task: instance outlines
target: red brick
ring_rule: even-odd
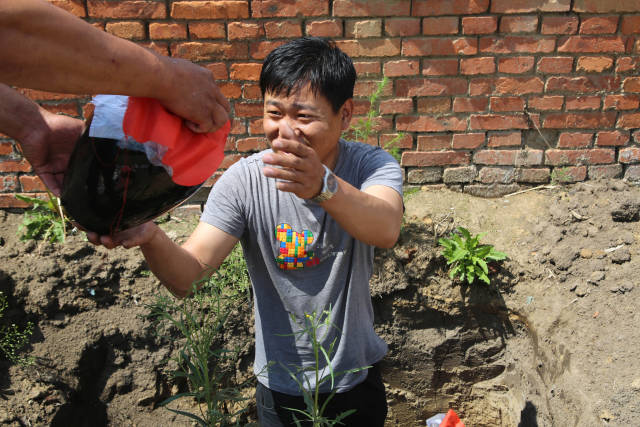
[[[478,43],[476,38],[460,37],[458,38],[440,38],[418,39],[406,39],[402,41],[402,56],[433,56],[456,55],[475,55],[478,51]]]
[[[219,82],[218,85],[222,93],[226,98],[235,99],[242,97],[242,86],[239,84],[231,82]]]
[[[616,60],[616,73],[621,73],[633,71],[638,71],[640,68],[640,58],[630,57],[618,57]]]
[[[580,96],[576,97],[566,97],[566,111],[575,110],[596,110],[600,109],[601,101],[601,96]]]
[[[258,41],[250,44],[249,49],[249,54],[252,59],[257,59],[261,60],[265,59],[268,54],[274,49],[286,43],[285,41]]]
[[[562,132],[559,136],[557,146],[557,148],[585,148],[590,147],[593,139],[594,135],[593,133],[565,132]]]
[[[640,34],[640,15],[628,15],[622,17],[621,30],[622,34],[628,35],[631,34]]]
[[[624,110],[631,110],[640,108],[640,97],[636,95],[607,95],[605,98],[603,108],[605,110],[609,109]]]
[[[493,0],[491,4],[491,13],[505,13],[509,14],[537,12],[569,12],[571,5],[571,0]]]
[[[499,147],[516,147],[521,145],[522,141],[522,137],[521,132],[498,133],[492,132],[488,134],[488,147],[492,148]]]
[[[538,17],[534,15],[529,16],[505,16],[501,17],[499,30],[503,33],[532,33],[536,32],[537,28],[538,21]]]
[[[483,150],[476,152],[473,158],[473,162],[477,164],[498,165],[514,165],[519,151],[517,150]]]
[[[616,112],[606,112],[602,113],[598,112],[584,112],[582,113],[549,113],[544,119],[543,127],[551,129],[578,128],[576,129],[593,128],[610,128],[614,126],[616,117]]]
[[[221,39],[225,38],[227,34],[226,32],[224,23],[220,22],[189,22],[189,32],[192,39]],[[229,39],[231,40],[235,38],[231,36],[231,28],[235,28],[235,24],[239,24],[234,22],[235,23],[229,23],[230,35]]]
[[[392,16],[405,16],[410,14],[411,0],[396,0],[392,1],[384,0],[333,0],[333,16],[350,17]]]
[[[61,113],[67,115],[75,117],[79,117],[78,103],[73,102],[69,102],[67,103],[44,104],[40,105],[46,110],[55,114]]]
[[[457,113],[466,112],[482,112],[487,110],[488,104],[488,99],[484,97],[478,98],[467,98],[455,97],[453,104],[453,111]]]
[[[225,156],[219,167],[219,169],[227,169],[242,158],[243,156],[239,154],[231,154],[229,155],[225,155]]]
[[[507,54],[514,53],[550,53],[554,51],[556,46],[556,39],[551,37],[515,36],[510,36],[498,37],[490,36],[481,38],[478,46],[480,53]]]
[[[142,41],[144,42],[137,42],[135,43],[147,49],[151,50],[160,55],[169,56],[169,50],[167,42],[152,41],[148,42]]]
[[[18,180],[15,175],[0,175],[0,193],[14,192],[18,190]]]
[[[611,165],[600,165],[590,166],[588,169],[588,173],[589,179],[595,180],[600,179],[614,179],[621,178],[623,173],[623,166],[619,164],[613,164]]]
[[[593,17],[587,17],[583,19],[580,25],[580,34],[612,34],[616,32],[619,19],[619,16],[595,16]]]
[[[230,78],[233,80],[241,80],[258,81],[262,67],[262,63],[235,63],[231,64],[230,73]]]
[[[579,20],[577,16],[545,16],[542,21],[541,34],[576,34],[579,26]]]
[[[551,74],[563,74],[572,72],[573,66],[573,57],[544,57],[539,59],[537,69],[538,73]]]
[[[408,114],[413,112],[413,100],[410,98],[395,98],[381,101],[379,105],[379,110],[380,114]]]
[[[268,148],[267,139],[263,137],[253,137],[249,138],[245,138],[237,140],[237,150],[240,152],[256,151],[260,151]]]
[[[562,167],[562,183],[568,184],[569,183],[573,183],[585,180],[587,175],[587,166],[579,166],[575,167],[571,166],[569,167]],[[556,168],[552,173],[552,178],[555,171],[556,173]]]
[[[524,111],[525,101],[522,97],[491,97],[490,102],[490,107],[491,111],[499,112]]]
[[[500,73],[519,74],[526,73],[532,70],[535,62],[535,58],[531,56],[520,56],[514,57],[500,58],[498,64],[498,70]]]
[[[395,61],[391,61],[384,64],[383,68],[383,72],[385,76],[394,77],[401,76],[418,75],[420,68],[420,64],[418,60],[399,60]]]
[[[546,150],[545,155],[545,164],[556,166],[563,165],[577,165],[604,164],[615,163],[615,149],[606,149],[596,148],[598,149],[558,150],[554,149]]]
[[[630,163],[636,163],[640,162],[640,148],[636,147],[630,147],[626,148],[620,149],[618,160],[621,163],[627,164]]]
[[[620,115],[620,116],[616,127],[626,129],[640,128],[640,113],[624,113]]]
[[[597,133],[596,142],[595,146],[601,147],[602,146],[623,146],[627,144],[630,140],[630,133],[623,131],[601,131]]]
[[[452,151],[409,152],[405,151],[402,155],[401,166],[439,166],[452,165],[469,164],[470,156],[468,152]]]
[[[11,193],[7,194],[0,194],[0,208],[29,208],[32,206],[28,202],[24,202],[20,200],[15,197],[15,193]],[[44,200],[48,197],[46,193],[39,193],[35,194],[21,194],[29,197],[35,197]]]
[[[360,81],[356,81],[354,89],[354,97],[368,97],[377,90],[377,89],[381,81],[367,80]],[[393,89],[391,85],[386,85],[380,95],[383,97],[391,96],[393,93]]]
[[[451,149],[452,147],[452,135],[419,135],[417,141],[417,151],[437,151]]]
[[[243,86],[242,95],[243,98],[250,100],[261,100],[262,98],[261,92],[260,88],[258,84],[245,83]]]
[[[84,6],[82,0],[46,0],[50,3],[66,11],[67,12],[79,17],[84,18],[86,15]]]
[[[474,78],[469,80],[469,95],[474,96],[489,95],[494,92],[496,83],[496,79],[492,78]]]
[[[336,19],[329,19],[325,20],[311,21],[306,23],[306,34],[310,36],[321,37],[342,37],[343,33],[342,20]]]
[[[485,133],[463,133],[461,134],[454,134],[452,141],[452,147],[454,150],[461,149],[476,149],[484,145],[485,141]]]
[[[136,22],[110,22],[106,24],[106,31],[109,33],[121,38],[130,39],[132,40],[145,38],[145,30],[143,24],[140,22],[134,21]]]
[[[116,2],[103,0],[87,0],[88,17],[95,18],[134,19],[161,19],[166,18],[165,2],[156,1],[140,0],[120,1]]]
[[[13,144],[10,142],[0,142],[0,156],[9,155],[9,154],[13,154]]]
[[[186,59],[193,61],[200,61],[228,59],[247,59],[247,46],[241,43],[213,42],[182,42],[180,43],[172,44],[172,48],[173,56]]]
[[[625,12],[638,12],[639,10],[637,0],[574,0],[573,10],[577,12],[596,13]]]
[[[38,176],[21,176],[19,179],[22,187],[22,191],[31,193],[32,192],[43,192],[47,190],[47,188]]]
[[[390,57],[400,55],[401,47],[401,39],[383,39],[381,40],[350,40],[336,41],[336,46],[351,57]]]
[[[52,101],[67,100],[78,99],[88,96],[86,95],[78,95],[59,93],[49,92],[31,89],[25,88],[16,88],[16,90],[26,97],[37,102],[38,101]]]
[[[519,182],[524,183],[539,184],[549,182],[550,178],[550,172],[548,168],[524,168],[518,170],[516,174],[516,181]]]
[[[551,77],[547,80],[546,87],[547,92],[559,91],[564,92],[589,93],[606,91],[611,92],[619,90],[620,86],[620,81],[617,77],[598,75],[593,75],[589,76],[567,77]]]
[[[421,97],[417,99],[417,112],[421,114],[443,114],[451,112],[451,99],[448,97]]]
[[[422,35],[438,35],[457,34],[459,30],[459,19],[456,17],[435,17],[431,18],[424,18],[422,22]]]
[[[488,10],[489,0],[413,0],[412,15],[415,16],[429,16],[452,15],[468,15],[484,13]]]
[[[263,124],[263,119],[261,118],[259,119],[253,119],[249,120],[248,133],[251,135],[257,135],[262,134],[264,133]]]
[[[213,74],[215,79],[218,80],[224,80],[228,79],[228,74],[226,65],[227,64],[218,62],[219,63],[213,63],[205,65],[206,68],[210,70]]]
[[[350,20],[346,22],[345,29],[345,36],[349,38],[355,38],[359,39],[363,38],[380,37],[382,34],[382,19],[370,19],[368,20]]]
[[[155,22],[149,24],[149,37],[152,39],[168,39],[172,40],[179,39],[187,39],[187,30],[185,24],[177,23],[159,23]],[[224,26],[223,28],[223,38],[224,36]]]
[[[396,90],[395,95],[402,97],[425,96],[460,95],[467,93],[467,81],[461,78],[434,78],[430,79],[416,78],[414,79],[397,79],[395,83]]]
[[[458,75],[458,59],[424,59],[422,62],[422,74],[429,76],[454,75]]]
[[[31,165],[24,159],[19,160],[3,160],[0,164],[0,172],[3,173],[7,172],[11,173],[20,172],[32,172]]]
[[[420,34],[420,28],[421,22],[419,18],[385,18],[385,34],[394,37],[414,36]]]
[[[497,79],[496,79],[494,92],[497,94],[506,94],[521,95],[535,93],[542,93],[544,88],[544,82],[538,77],[502,77]]]
[[[623,89],[625,92],[629,92],[636,93],[640,92],[640,77],[629,77],[624,79],[623,84]]]
[[[252,39],[260,38],[265,35],[264,28],[261,22],[232,22],[228,24],[228,34],[229,40]]]
[[[625,53],[625,47],[624,40],[618,36],[570,36],[558,40],[558,52],[596,53],[607,53],[605,52],[621,53]]]
[[[461,74],[466,75],[486,74],[490,74],[495,73],[496,67],[495,58],[491,57],[476,57],[472,58],[462,58],[460,61],[460,68]]]
[[[218,19],[244,19],[249,18],[249,12],[248,1],[233,1],[227,0],[205,1],[199,0],[197,1],[176,1],[171,4],[171,17],[175,19],[190,19],[195,20]]]
[[[528,103],[528,107],[534,110],[551,111],[557,110],[561,110],[563,106],[564,100],[564,96],[544,96],[540,97],[533,97],[529,98]]]
[[[462,24],[463,34],[488,34],[495,33],[497,29],[498,23],[498,16],[485,16],[479,17],[473,16],[475,17],[462,17]]]
[[[528,125],[524,116],[522,115],[500,115],[487,114],[483,115],[471,115],[470,120],[470,129],[475,130],[500,130],[523,129],[528,129]]]
[[[502,168],[482,167],[478,175],[478,180],[485,184],[489,184],[500,183],[505,184],[512,183],[515,178],[515,170],[512,168]]]
[[[285,17],[313,17],[327,15],[329,14],[329,0],[316,0],[312,1],[304,0],[291,0],[287,1],[277,0],[251,0],[252,18]]]
[[[269,21],[264,23],[264,26],[266,37],[271,39],[288,38],[297,38],[302,36],[302,31],[301,22],[297,20],[283,20],[279,21]]]
[[[398,116],[396,120],[396,128],[398,131],[421,132],[433,132],[456,131],[462,132],[467,130],[467,123],[466,119],[453,116],[441,116],[437,117],[425,116]]]
[[[381,72],[381,66],[380,62],[376,61],[354,61],[354,66],[359,77],[365,77],[379,75]]]
[[[380,145],[386,149],[395,148],[404,148],[409,149],[413,148],[413,139],[412,135],[407,134],[403,134],[403,136],[399,137],[400,134],[394,133],[396,134],[380,134]]]
[[[595,57],[579,57],[577,62],[576,71],[601,73],[608,70],[612,69],[614,61],[612,57],[606,57],[599,56]]]

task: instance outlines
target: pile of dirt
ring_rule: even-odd
[[[495,199],[483,199],[441,188],[427,187],[407,197],[405,221],[399,243],[393,249],[377,251],[372,290],[377,329],[391,349],[382,366],[390,404],[389,425],[424,425],[424,419],[453,407],[469,426],[635,425],[640,417],[640,362],[634,350],[640,347],[638,287],[640,220],[640,189],[621,181],[604,181],[545,188]],[[181,342],[156,336],[144,316],[158,293],[165,292],[150,274],[138,250],[94,248],[79,235],[70,237],[63,246],[19,241],[16,231],[22,215],[0,211],[0,290],[9,297],[9,308],[3,320],[23,324],[30,319],[36,326],[28,351],[36,358],[33,366],[24,369],[0,359],[0,423],[11,425],[192,425],[189,421],[156,405],[185,387],[170,377],[171,359]],[[481,240],[508,254],[507,261],[492,266],[491,285],[464,285],[451,280],[436,241],[459,226],[487,234]],[[161,224],[178,242],[187,237],[197,222],[197,211],[182,208]],[[233,314],[238,326],[229,333],[228,340],[250,339],[252,319],[249,302]],[[247,344],[236,367],[239,380],[251,375],[252,346]],[[182,401],[181,409],[193,409],[192,402]],[[247,423],[253,420],[250,409]]]

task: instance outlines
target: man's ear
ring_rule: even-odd
[[[354,103],[352,98],[346,100],[342,106],[340,111],[341,119],[342,130],[344,131],[349,128],[352,117],[353,117]]]

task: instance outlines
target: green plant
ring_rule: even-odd
[[[0,349],[7,359],[14,363],[24,367],[32,364],[35,359],[31,356],[24,356],[19,354],[23,347],[27,345],[33,332],[33,324],[28,321],[25,327],[22,331],[16,324],[4,325],[0,325]],[[8,303],[7,299],[1,291],[0,293],[0,321],[3,317],[5,311],[8,307]]]
[[[341,420],[354,413],[355,409],[348,410],[337,415],[335,419],[330,419],[324,416],[324,411],[335,394],[334,383],[336,377],[370,368],[370,366],[335,372],[333,369],[331,359],[337,339],[335,337],[325,348],[323,344],[332,328],[338,328],[331,322],[330,309],[304,315],[300,329],[292,335],[297,338],[305,335],[309,337],[315,362],[312,366],[295,368],[295,372],[285,366],[291,378],[295,381],[303,395],[306,408],[302,410],[294,408],[285,408],[293,412],[293,417],[296,425],[300,426],[302,422],[311,422],[314,427],[325,426],[333,426],[337,424],[342,424]],[[330,393],[322,402],[320,398],[320,386],[330,380]],[[290,314],[293,324],[301,324],[294,314]],[[321,373],[328,370],[326,374]],[[297,417],[302,416],[302,420]]]
[[[247,408],[243,403],[246,399],[241,393],[241,387],[247,384],[237,384],[233,382],[234,370],[227,367],[236,365],[239,349],[230,350],[222,348],[224,330],[229,326],[228,318],[231,310],[237,306],[242,298],[248,298],[248,279],[244,262],[237,247],[232,254],[211,278],[197,281],[192,285],[191,297],[179,300],[167,295],[158,296],[155,302],[149,306],[149,312],[146,317],[151,320],[156,330],[160,331],[169,325],[184,338],[184,344],[174,359],[178,367],[172,374],[175,379],[184,379],[188,387],[188,391],[177,394],[160,403],[172,412],[188,417],[202,426],[237,425],[239,416]],[[166,405],[183,398],[192,398],[199,402],[199,414],[170,408]]]
[[[48,201],[21,195],[16,195],[15,198],[32,205],[31,210],[25,211],[23,221],[18,229],[18,233],[22,233],[21,240],[45,240],[51,242],[64,242],[67,229],[67,224],[68,220],[62,210],[60,200],[48,192]]]
[[[467,281],[470,285],[478,278],[488,284],[490,284],[487,262],[502,260],[506,258],[506,254],[495,250],[492,245],[480,245],[479,242],[484,233],[474,236],[466,229],[462,227],[457,227],[458,234],[452,232],[449,238],[439,238],[439,244],[444,247],[442,254],[447,260],[447,263],[450,267],[449,275],[451,278],[458,277],[460,281]]]
[[[568,167],[563,167],[559,168],[554,168],[551,174],[551,184],[553,185],[564,184],[572,182],[573,178],[570,173]]]

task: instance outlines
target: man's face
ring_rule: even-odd
[[[333,156],[337,156],[337,144],[343,130],[348,128],[353,108],[353,100],[347,100],[338,112],[334,112],[328,100],[322,95],[314,95],[308,84],[300,90],[288,96],[270,93],[265,93],[264,106],[264,116],[263,125],[265,134],[270,142],[280,139],[296,140],[310,145],[323,163],[334,160]]]

